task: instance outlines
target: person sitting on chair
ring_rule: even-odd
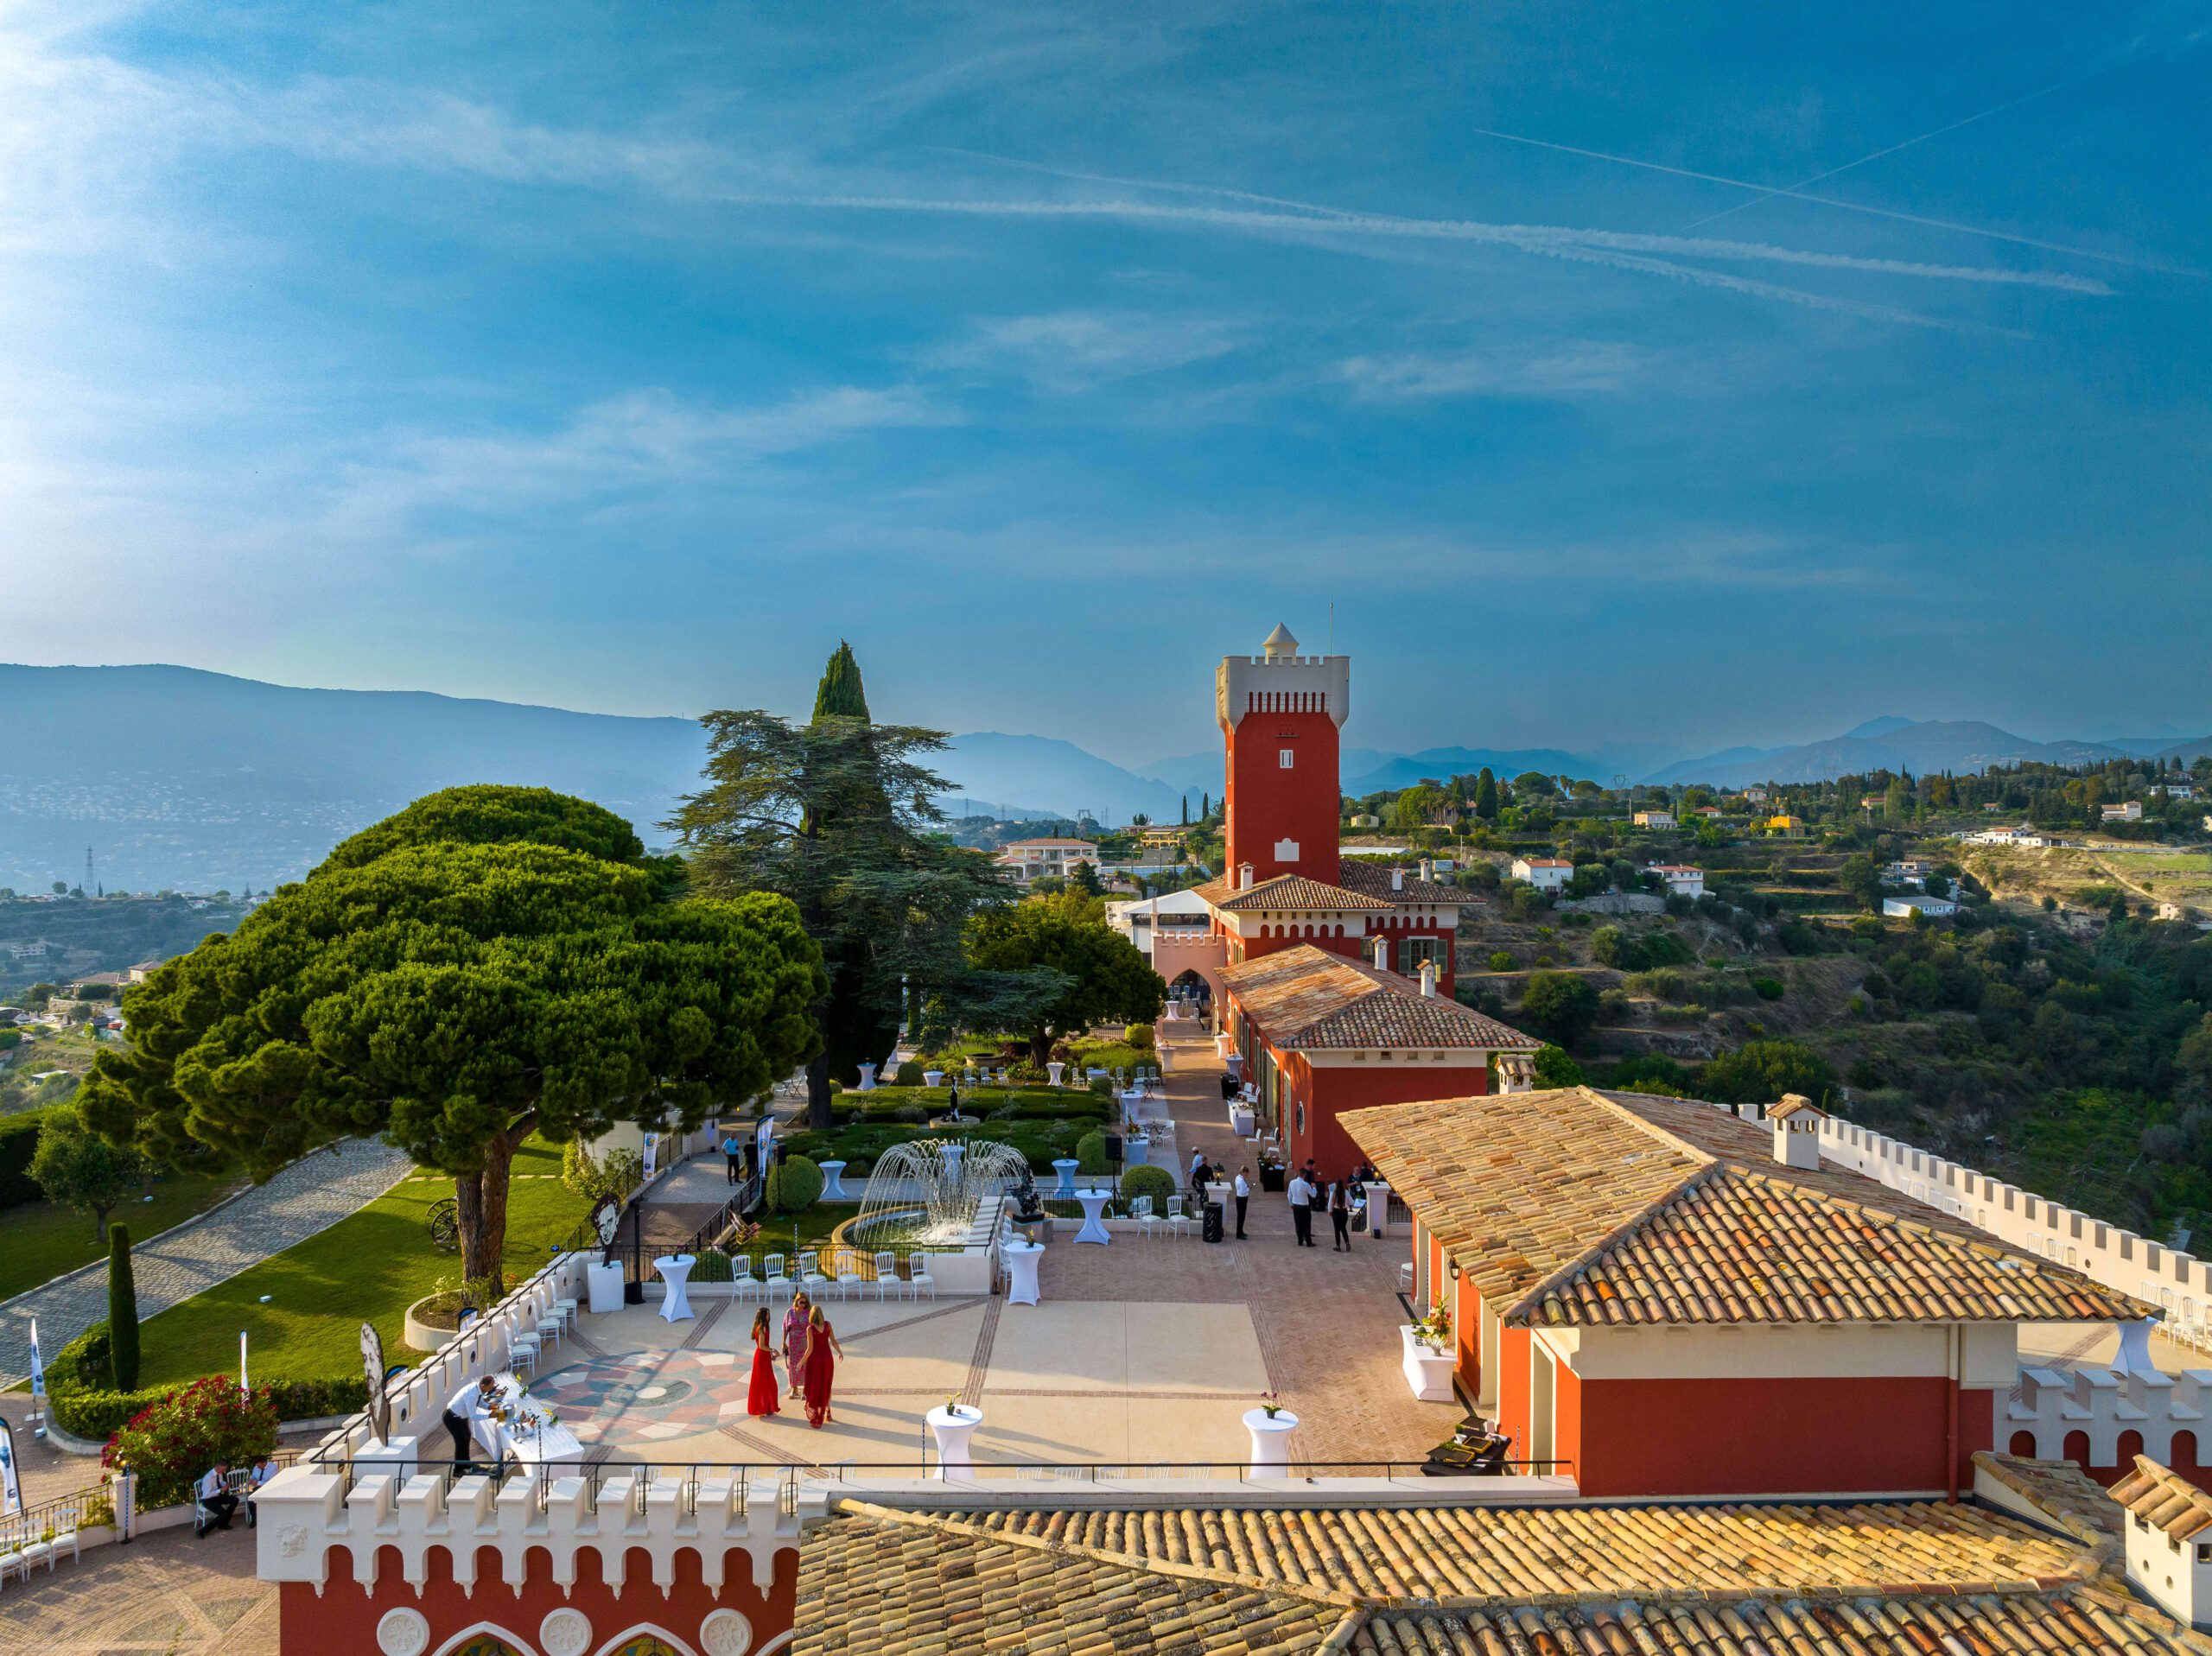
[[[227,1530],[238,1503],[237,1496],[230,1493],[227,1484],[227,1465],[219,1460],[198,1482],[195,1489],[196,1501],[213,1520],[205,1527]]]
[[[275,1475],[277,1468],[270,1455],[264,1454],[258,1456],[247,1475],[245,1504],[248,1515],[249,1530],[257,1528],[257,1513],[253,1497],[261,1487]]]

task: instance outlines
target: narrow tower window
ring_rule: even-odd
[[[1280,768],[1286,769],[1294,768],[1294,750],[1287,748],[1279,750],[1279,761]]]

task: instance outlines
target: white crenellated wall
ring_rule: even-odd
[[[2198,1465],[2206,1446],[2206,1412],[2212,1407],[2212,1369],[2191,1369],[2177,1375],[2152,1371],[2120,1372],[2092,1368],[2068,1372],[2023,1367],[2012,1401],[2000,1405],[1996,1433],[1998,1450],[2008,1450],[2015,1433],[2033,1432],[2035,1458],[2065,1459],[2064,1444],[2070,1433],[2083,1432],[2088,1438],[2088,1468],[2128,1469],[2133,1461],[2121,1454],[2119,1439],[2124,1431],[2139,1433],[2143,1452],[2164,1464],[2173,1464],[2173,1440],[2178,1432],[2192,1433],[2196,1441],[2183,1464]]]
[[[688,1503],[679,1483],[645,1485],[616,1473],[598,1484],[577,1475],[556,1478],[543,1489],[531,1478],[513,1478],[500,1490],[482,1475],[462,1477],[448,1488],[442,1475],[360,1475],[348,1494],[346,1468],[302,1463],[283,1471],[257,1494],[257,1574],[264,1581],[307,1583],[325,1589],[331,1548],[348,1547],[354,1580],[373,1589],[384,1548],[397,1551],[404,1581],[418,1588],[430,1577],[429,1553],[442,1551],[455,1582],[474,1586],[479,1549],[496,1550],[504,1583],[518,1590],[525,1581],[527,1551],[542,1548],[550,1556],[555,1583],[565,1588],[578,1581],[577,1559],[586,1550],[598,1553],[599,1578],[620,1589],[632,1549],[650,1555],[652,1584],[666,1589],[676,1582],[676,1556],[686,1549],[698,1553],[703,1583],[717,1591],[723,1586],[725,1554],[740,1549],[748,1556],[753,1586],[764,1591],[772,1585],[777,1552],[798,1546],[802,1523],[824,1513],[825,1494],[801,1488],[787,1510],[779,1483],[705,1479]]]
[[[2212,1323],[2212,1264],[1832,1115],[1821,1124],[1822,1159],[1875,1179],[1902,1194],[1951,1213],[2013,1247],[2080,1271],[2105,1286],[2164,1307],[2169,1333],[2192,1344],[2203,1343]]]

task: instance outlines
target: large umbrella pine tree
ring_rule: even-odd
[[[79,1094],[86,1120],[171,1161],[209,1151],[263,1178],[334,1136],[378,1133],[454,1178],[464,1273],[479,1281],[501,1271],[511,1162],[533,1131],[556,1141],[602,1134],[621,1121],[688,1131],[720,1107],[756,1098],[815,1053],[819,1039],[810,1011],[824,992],[819,955],[790,902],[764,892],[720,899],[683,897],[671,863],[646,858],[630,826],[598,806],[540,790],[479,787],[436,793],[348,841],[302,883],[282,888],[230,935],[215,935],[125,993],[130,1045],[102,1052]]]

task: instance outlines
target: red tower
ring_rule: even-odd
[[[1257,657],[1225,657],[1217,670],[1217,716],[1224,735],[1226,781],[1224,802],[1227,872],[1233,884],[1242,884],[1243,866],[1249,864],[1254,881],[1292,873],[1333,885],[1339,881],[1339,731],[1349,712],[1349,657],[1300,657],[1295,639],[1279,624]]]

